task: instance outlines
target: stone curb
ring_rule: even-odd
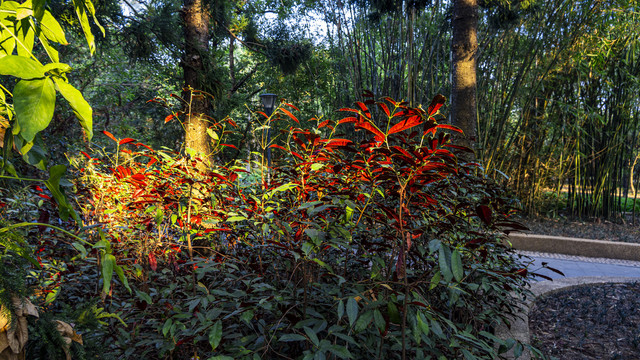
[[[549,253],[553,253],[589,257],[604,258],[625,260],[640,261],[640,244],[586,239],[530,234],[510,234],[508,238],[513,248],[519,250]]]
[[[522,313],[513,318],[510,329],[503,325],[496,329],[496,336],[503,339],[513,338],[527,344],[530,344],[530,337],[528,315],[532,305],[536,299],[550,295],[556,292],[580,286],[584,286],[593,284],[612,283],[619,283],[640,281],[638,277],[600,277],[590,276],[588,277],[577,277],[558,279],[551,281],[542,281],[531,284],[531,290],[535,297],[534,299],[529,299]],[[531,360],[531,354],[525,350],[518,360]],[[511,351],[505,355],[507,359],[515,359]]]

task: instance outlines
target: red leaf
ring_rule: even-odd
[[[325,147],[337,147],[346,146],[352,143],[352,141],[347,139],[330,139],[325,145]]]
[[[300,111],[297,107],[289,103],[284,103],[284,105],[288,106],[296,110],[296,111]]]
[[[81,152],[82,154],[90,160],[92,159],[91,156],[89,156],[86,152],[82,151]]]
[[[387,116],[390,116],[390,112],[386,104],[382,103],[378,103],[378,106],[384,111]]]
[[[372,124],[368,122],[363,122],[355,126],[369,131],[375,135],[375,140],[381,142],[379,141],[384,141],[385,138],[385,134],[383,133],[376,127]]]
[[[359,110],[358,110],[351,108],[342,108],[337,111],[347,111],[352,112],[359,113]]]
[[[113,140],[113,141],[118,142],[118,140],[109,132],[105,130],[106,131],[102,131],[103,133],[104,134]]]
[[[434,98],[428,108],[428,115],[431,116],[435,114],[442,106],[446,101],[446,97],[440,94],[439,94],[434,97]]]
[[[230,144],[220,144],[221,146],[230,147],[236,150],[240,150],[234,145]]]
[[[364,103],[360,102],[356,102],[356,103],[361,109],[364,114],[367,118],[371,118],[371,114],[368,108]]]
[[[422,120],[420,116],[416,115],[414,115],[405,120],[400,122],[396,124],[389,130],[389,134],[391,134],[403,131],[410,128],[421,124]]]
[[[141,173],[138,173],[133,175],[132,174],[131,178],[138,181],[142,181],[146,180],[146,179],[145,175]]]
[[[236,128],[238,127],[238,126],[235,121],[230,118],[227,121],[229,124]]]
[[[156,271],[157,269],[157,261],[156,257],[154,253],[149,253],[148,255],[149,263],[151,270]]]
[[[152,159],[147,163],[147,166],[150,166],[156,163],[157,161],[158,160],[154,158],[150,158]]]
[[[268,147],[270,148],[277,148],[285,151],[289,151],[287,149],[281,146],[276,144],[273,144]]]
[[[444,124],[440,124],[435,127],[438,129],[446,129],[454,131],[459,133],[463,133],[463,132],[460,128],[450,125]]]
[[[170,121],[174,118],[174,114],[171,114],[167,116],[164,121],[166,123]]]
[[[318,129],[319,129],[327,125],[328,125],[329,121],[330,120],[326,120],[322,122],[318,125]]]
[[[280,110],[286,114],[293,120],[297,123],[299,124],[299,122],[298,120],[291,112],[284,108],[280,108]]]
[[[121,145],[129,143],[136,141],[135,139],[130,138],[126,138],[124,139],[123,139],[119,141],[119,145]]]
[[[362,96],[364,97],[373,98],[374,96],[373,92],[372,92],[369,90],[364,90]]]
[[[295,152],[291,151],[291,154],[299,158],[299,159],[304,160],[304,158],[299,154]]]
[[[492,212],[490,208],[488,206],[484,205],[480,205],[476,207],[476,213],[481,220],[486,224],[489,225],[491,222]]]
[[[349,123],[357,123],[358,121],[359,120],[355,117],[347,117],[338,121],[338,124]]]

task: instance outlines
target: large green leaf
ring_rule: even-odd
[[[17,49],[18,56],[22,56],[27,58],[32,56],[33,49],[35,36],[35,31],[31,25],[29,18],[25,18],[17,22],[16,27],[16,36],[18,40]]]
[[[450,249],[446,245],[442,244],[439,250],[439,256],[438,256],[440,272],[444,278],[447,283],[452,281],[453,275],[451,268],[451,253]]]
[[[42,21],[42,19],[44,15],[46,4],[46,0],[33,0],[32,3],[32,7],[34,14],[34,15],[38,21]]]
[[[37,62],[27,57],[11,55],[0,58],[0,75],[8,75],[23,79],[34,79],[43,78],[45,75],[45,71],[43,66]]]
[[[60,78],[54,78],[55,84],[57,89],[69,103],[80,123],[80,124],[84,129],[87,135],[89,141],[91,140],[93,135],[92,126],[92,109],[80,92],[80,91]]]
[[[50,12],[45,10],[41,22],[40,20],[41,30],[47,39],[51,40],[64,45],[68,44],[65,34],[62,28],[56,19],[52,16]]]
[[[346,309],[347,314],[350,326],[354,326],[353,325],[357,318],[358,314],[358,305],[356,299],[352,297],[347,300]]]
[[[213,351],[214,350],[218,347],[222,337],[222,325],[221,320],[218,320],[212,327],[209,332],[209,334],[208,339]]]
[[[47,53],[47,54],[53,63],[58,63],[59,61],[59,56],[58,52],[55,48],[50,45],[46,37],[41,31],[38,35],[38,37],[43,47]]]
[[[55,87],[53,82],[49,77],[44,79],[28,80],[22,80],[16,84],[13,94],[14,98],[14,107],[20,127],[20,133],[27,142],[33,141],[37,133],[45,129],[49,124],[52,118],[55,105]]]
[[[95,15],[95,9],[91,1],[87,0],[73,0],[75,11],[78,18],[88,44],[92,55],[95,53],[95,40],[91,30],[90,24],[89,24],[87,12],[92,15],[94,22],[100,29],[104,37],[105,32],[104,28],[99,24]]]
[[[66,166],[62,165],[54,165],[49,170],[49,178],[45,183],[45,184],[58,204],[60,218],[66,221],[70,215],[79,223],[79,218],[77,214],[71,206],[62,192],[60,188],[60,181],[63,175],[66,171]]]
[[[114,268],[116,264],[116,259],[114,255],[110,254],[105,254],[102,259],[101,270],[102,270],[103,288],[102,290],[104,294],[108,294],[110,289]]]
[[[452,253],[451,260],[451,265],[454,278],[459,282],[462,281],[462,280],[464,276],[464,272],[462,263],[461,254],[456,250],[455,249]]]

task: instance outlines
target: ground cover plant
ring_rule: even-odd
[[[321,359],[496,358],[510,347],[522,353],[524,345],[495,338],[493,328],[516,312],[528,294],[526,260],[518,257],[503,243],[503,232],[523,228],[511,219],[514,204],[504,191],[485,177],[479,164],[460,164],[454,152],[467,150],[451,143],[449,133],[458,129],[436,122],[445,97],[437,96],[426,110],[387,98],[377,102],[371,99],[340,110],[346,115],[338,120],[316,120],[313,129],[299,129],[295,106],[283,102],[268,121],[265,114],[257,112],[259,135],[272,120],[291,123],[273,143],[262,143],[263,153],[268,147],[277,155],[271,169],[264,163],[202,166],[205,160],[196,156],[186,157],[165,149],[155,150],[130,138],[119,138],[106,131],[115,148],[71,159],[78,171],[76,190],[77,210],[85,225],[78,237],[41,233],[45,239],[36,251],[38,261],[54,271],[48,282],[38,284],[38,301],[48,312],[76,325],[76,332],[84,335],[84,348],[73,342],[75,357],[98,358]],[[233,128],[234,122],[228,118],[210,126],[213,150],[231,147],[223,143],[223,134]],[[352,130],[363,131],[365,141],[355,143],[348,139]],[[28,349],[33,357],[47,350],[37,344]]]

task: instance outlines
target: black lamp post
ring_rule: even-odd
[[[261,101],[264,107],[266,115],[269,117],[272,115],[275,105],[277,99],[277,95],[270,93],[265,93],[260,95]],[[271,139],[270,132],[271,134],[270,127],[270,118],[268,124],[269,128],[267,130],[267,158],[268,166],[271,167],[271,150],[269,146]]]

